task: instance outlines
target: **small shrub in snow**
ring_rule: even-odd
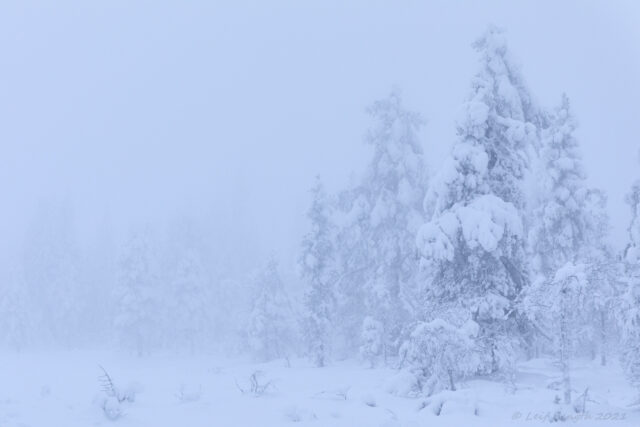
[[[377,403],[374,396],[370,394],[366,394],[362,396],[362,402],[366,405],[370,407],[376,407],[377,405]]]
[[[376,363],[382,354],[383,346],[383,324],[369,316],[364,319],[362,329],[362,344],[360,348],[361,357],[372,367],[376,365]]]
[[[343,387],[335,391],[336,395],[342,399],[342,400],[346,400],[348,399],[348,395],[350,388],[348,385],[347,387]]]
[[[430,396],[421,403],[418,409],[428,414],[436,416],[455,414],[457,415],[464,414],[478,416],[480,412],[477,396],[474,391],[468,389],[454,392],[449,390],[445,390]]]
[[[428,395],[443,389],[456,390],[456,382],[468,375],[477,371],[480,363],[473,337],[477,334],[477,324],[471,321],[459,328],[441,319],[436,319],[430,322],[422,322],[414,330],[406,347],[407,361],[417,375],[420,390]]]
[[[179,390],[176,394],[177,399],[183,403],[195,402],[199,400],[202,396],[202,388],[200,384],[197,388],[187,386],[182,384]]]
[[[98,404],[107,418],[112,421],[120,418],[124,415],[123,404],[126,403],[131,403],[135,401],[135,387],[130,387],[120,390],[115,384],[112,378],[104,368],[100,366],[103,373],[99,378],[102,395],[97,401]]]
[[[119,391],[118,395],[118,399],[123,402],[127,402],[131,403],[135,402],[137,391],[136,387],[132,385],[127,386],[129,387],[121,388]]]
[[[298,422],[302,421],[302,417],[297,407],[293,406],[288,408],[285,411],[285,417],[292,422]]]
[[[414,372],[407,370],[401,370],[389,380],[386,387],[386,391],[391,394],[398,397],[418,397],[421,393],[420,385],[420,380]]]
[[[249,384],[245,387],[241,387],[236,380],[236,385],[242,394],[250,394],[256,397],[264,395],[269,389],[273,387],[272,381],[264,379],[264,373],[261,371],[255,371],[250,375],[249,380]]]
[[[296,405],[292,405],[285,409],[284,416],[285,414],[285,418],[294,423],[311,420],[316,420],[317,416],[312,412],[303,408],[301,408]]]
[[[582,414],[586,413],[587,402],[594,402],[593,400],[589,398],[589,387],[587,387],[581,395],[576,398],[576,402],[574,405],[574,409],[576,413]]]
[[[124,413],[121,403],[116,398],[112,397],[106,397],[101,401],[100,405],[105,415],[109,420],[114,421],[122,417]]]
[[[126,388],[121,389],[116,386],[113,381],[112,378],[104,368],[101,365],[100,367],[104,374],[99,377],[101,387],[101,391],[108,397],[113,397],[119,402],[127,402],[131,403],[135,401],[136,393],[136,388],[132,385]]]
[[[564,414],[559,411],[556,411],[553,415],[553,416],[550,422],[563,422],[567,420],[567,418]]]
[[[42,398],[49,396],[51,393],[50,387],[46,385],[42,386],[40,394]]]
[[[350,385],[345,387],[342,387],[334,390],[322,391],[316,394],[316,397],[328,398],[340,400],[347,400],[350,389]]]

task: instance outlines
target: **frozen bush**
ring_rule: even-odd
[[[123,404],[127,403],[131,403],[135,401],[135,394],[136,387],[130,386],[124,389],[119,389],[115,384],[112,378],[104,368],[100,366],[103,373],[99,378],[102,395],[97,400],[98,404],[107,418],[112,421],[120,418],[124,415]]]
[[[199,400],[202,396],[202,388],[200,384],[197,388],[192,386],[191,387],[184,384],[181,384],[179,391],[175,394],[178,400],[183,403],[195,402]]]
[[[405,346],[407,361],[417,376],[419,389],[428,395],[443,389],[456,390],[456,382],[468,375],[477,371],[480,362],[473,337],[477,334],[477,325],[471,321],[458,328],[442,319],[436,319],[429,322],[421,322],[414,330],[407,345]]]
[[[120,418],[124,415],[123,409],[120,401],[113,397],[105,397],[101,402],[101,407],[105,415],[109,420],[114,421]]]
[[[267,391],[273,387],[272,381],[264,379],[264,372],[260,371],[256,371],[251,374],[249,378],[249,382],[248,386],[242,387],[236,381],[236,385],[242,394],[250,394],[256,397],[264,395]]]
[[[381,357],[383,348],[383,324],[369,316],[364,319],[362,327],[362,344],[360,348],[361,357],[372,367],[376,365],[377,360]]]

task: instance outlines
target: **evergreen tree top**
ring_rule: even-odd
[[[373,158],[367,170],[365,182],[369,182],[374,193],[383,189],[398,191],[399,179],[403,178],[410,179],[415,176],[421,176],[423,151],[418,136],[419,130],[424,123],[419,114],[408,110],[403,106],[401,93],[398,89],[394,89],[389,96],[373,103],[367,110],[374,122],[367,132],[366,141],[374,147]],[[412,182],[411,185],[421,185],[422,183]]]

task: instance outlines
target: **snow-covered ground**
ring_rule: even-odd
[[[313,368],[305,360],[291,359],[289,368],[285,361],[257,364],[204,357],[159,356],[132,358],[111,354],[79,351],[41,354],[4,354],[0,366],[0,427],[34,427],[143,426],[162,427],[259,426],[263,427],[294,425],[329,426],[472,426],[533,425],[550,422],[557,411],[572,415],[565,422],[586,426],[640,426],[640,409],[628,406],[635,401],[635,392],[625,381],[617,365],[601,367],[595,362],[575,362],[573,368],[574,402],[582,402],[578,397],[588,387],[586,411],[583,415],[553,401],[562,393],[552,387],[559,376],[551,361],[540,359],[521,364],[512,385],[497,381],[473,380],[460,385],[457,392],[445,392],[430,398],[396,396],[403,389],[405,373],[389,369],[369,369],[356,362],[341,362],[325,368]],[[121,392],[135,394],[135,401],[119,404],[124,414],[115,421],[107,418],[102,408],[106,396],[101,391],[101,365],[106,369]],[[259,385],[272,382],[265,393],[259,396],[251,394],[250,376],[257,371]]]

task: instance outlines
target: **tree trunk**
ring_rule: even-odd
[[[560,311],[560,364],[562,372],[562,379],[564,395],[564,403],[567,405],[571,403],[571,384],[568,359],[569,355],[568,319],[566,295],[568,291],[566,284],[563,284],[563,289],[561,290]]]
[[[600,341],[601,361],[601,365],[604,366],[606,365],[606,319],[604,309],[600,309]]]

